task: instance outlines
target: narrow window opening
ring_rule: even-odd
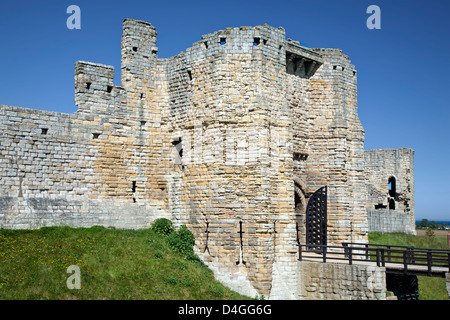
[[[283,46],[281,45],[279,45],[279,50],[282,50]]]
[[[142,92],[140,95],[140,99],[143,100],[144,96],[144,94]]]
[[[92,135],[93,139],[98,139],[100,135],[100,133],[94,133],[92,134],[93,136]]]
[[[192,73],[189,69],[187,72],[190,80],[192,80],[193,79],[192,74]]]
[[[226,38],[220,38],[220,43],[221,45],[225,45],[226,43]]]
[[[146,121],[140,121],[141,126],[144,126],[146,123]]]
[[[137,52],[138,47],[137,49],[137,47],[133,47],[133,51],[136,52]]]
[[[208,49],[208,44],[206,40],[204,43],[205,48]]]
[[[357,75],[356,74],[356,71],[353,71],[353,76]]]
[[[90,89],[92,83],[90,82],[86,82],[86,88],[89,89]]]
[[[389,209],[394,210],[395,210],[395,201],[394,199],[390,199],[389,202]]]
[[[389,194],[391,197],[395,197],[396,193],[396,181],[395,177],[391,176],[388,180]]]
[[[108,85],[107,88],[107,92],[110,93],[112,92],[112,88],[114,87]]]
[[[260,38],[255,37],[253,42],[253,46],[258,46],[260,43]]]
[[[333,70],[336,70],[337,68],[336,64],[334,67],[333,65]]]
[[[263,44],[266,45],[267,43],[267,39],[263,39]]]
[[[156,50],[152,50],[152,52],[151,50],[152,54],[157,54],[159,52]]]
[[[46,135],[48,132],[48,128],[41,128],[41,134]]]
[[[134,195],[136,191],[136,181],[132,181],[132,190],[133,196],[132,200],[133,198],[133,203],[136,203],[136,199]]]

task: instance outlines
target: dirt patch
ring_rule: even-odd
[[[450,231],[440,230],[434,230],[435,235],[438,236],[447,236],[448,232],[450,235]],[[420,236],[426,235],[426,230],[416,230],[417,235]]]

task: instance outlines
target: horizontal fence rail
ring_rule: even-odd
[[[418,248],[407,246],[386,245],[378,244],[344,243],[340,246],[298,244],[299,251],[298,258],[301,261],[305,252],[312,253],[316,253],[321,256],[323,262],[347,261],[350,265],[357,261],[373,262],[378,266],[393,268],[403,267],[404,274],[414,271],[408,267],[415,266],[421,266],[428,276],[436,275],[443,276],[445,272],[450,272],[450,250],[425,248]],[[437,273],[436,268],[441,268]],[[444,267],[447,271],[442,271]]]

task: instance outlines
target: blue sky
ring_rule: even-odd
[[[449,102],[450,76],[450,1],[436,0],[293,0],[161,1],[125,1],[83,0],[23,1],[1,1],[0,8],[0,104],[71,113],[77,111],[74,102],[74,63],[78,60],[91,61],[115,66],[115,84],[120,86],[120,42],[123,18],[146,20],[157,28],[159,57],[166,58],[177,54],[201,39],[201,35],[230,27],[268,24],[275,27],[285,27],[287,37],[300,41],[303,46],[314,47],[339,48],[348,55],[358,71],[358,113],[366,132],[365,149],[410,147],[415,150],[415,177],[416,219],[450,220],[450,210],[447,201],[450,197]],[[70,30],[66,27],[67,7],[74,4],[81,8],[81,30]],[[373,4],[381,8],[381,30],[370,30],[366,27],[367,7]]]

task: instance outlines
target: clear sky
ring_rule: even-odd
[[[450,84],[450,0],[234,0],[182,1],[146,0],[109,1],[99,0],[7,1],[0,2],[0,104],[71,113],[77,111],[74,102],[74,64],[78,59],[115,66],[115,84],[120,86],[120,44],[123,18],[146,20],[158,29],[158,56],[164,58],[176,55],[201,39],[201,35],[230,27],[262,25],[266,23],[274,27],[283,26],[287,36],[309,47],[339,48],[350,57],[358,72],[358,113],[366,132],[365,149],[409,147],[415,150],[415,177],[416,219],[450,220],[450,207],[447,201],[450,197],[450,130],[450,110],[449,106]],[[70,16],[65,9],[73,4],[81,8],[81,29],[69,30],[65,23]],[[381,10],[381,29],[367,29],[366,22],[370,15],[365,12],[369,5],[378,5]]]

